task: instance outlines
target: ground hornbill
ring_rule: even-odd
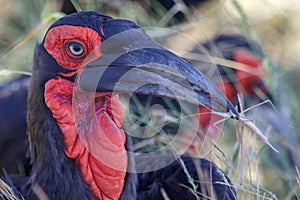
[[[202,105],[219,112],[230,112],[233,117],[238,117],[238,113],[229,101],[210,81],[187,62],[157,44],[134,22],[121,19],[114,19],[108,16],[94,12],[82,12],[69,15],[57,21],[49,28],[43,41],[37,45],[35,49],[31,82],[29,87],[27,117],[31,156],[33,165],[30,177],[26,180],[24,185],[18,187],[25,199],[37,199],[45,195],[50,199],[196,199],[210,197],[220,199],[235,199],[235,192],[228,178],[212,163],[204,159],[195,159],[185,156],[178,157],[170,153],[132,156],[130,137],[126,137],[122,127],[124,113],[119,98],[118,93],[136,93],[174,98],[197,105]]]

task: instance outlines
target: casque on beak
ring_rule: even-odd
[[[130,29],[112,34],[104,39],[101,45],[101,52],[102,56],[98,59],[88,64],[82,72],[79,83],[82,90],[93,92],[137,93],[172,98],[194,104],[201,105],[218,112],[226,112],[231,111],[238,118],[238,113],[230,102],[219,90],[215,85],[189,63],[185,60],[172,53],[155,42],[147,35],[143,29],[139,28],[132,28]]]

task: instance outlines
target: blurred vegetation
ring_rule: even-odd
[[[268,76],[265,80],[275,99],[274,103],[277,111],[286,119],[277,123],[288,123],[287,125],[296,135],[296,139],[300,144],[300,97],[299,93],[300,83],[300,50],[300,5],[297,0],[285,1],[271,1],[255,0],[251,1],[233,0],[216,0],[206,1],[189,7],[181,0],[173,0],[177,3],[168,12],[158,0],[128,1],[122,0],[118,1],[114,0],[73,0],[81,10],[96,10],[115,17],[127,18],[135,21],[143,27],[169,27],[190,37],[195,41],[201,43],[218,34],[242,34],[252,41],[256,41],[262,49],[256,49],[263,57]],[[297,180],[296,166],[279,167],[288,164],[289,155],[283,153],[275,156],[280,156],[279,162],[286,159],[286,163],[274,163],[271,159],[270,149],[265,144],[242,125],[228,121],[223,134],[218,140],[216,145],[207,156],[228,173],[237,189],[239,199],[300,199],[300,186]],[[0,81],[3,82],[12,77],[12,72],[22,73],[30,72],[31,68],[33,50],[36,42],[41,40],[49,25],[55,20],[64,15],[61,11],[61,1],[47,0],[16,0],[10,1],[0,0]],[[265,133],[275,147],[284,146],[300,157],[299,146],[292,146],[288,143],[290,135],[286,134],[282,138],[266,128]],[[175,42],[169,39],[166,45],[170,48],[179,48],[185,52],[193,48],[180,39]],[[256,116],[256,121],[264,115]],[[299,160],[296,161],[299,169]]]

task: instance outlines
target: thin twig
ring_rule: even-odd
[[[299,190],[300,188],[300,174],[297,166],[294,168],[296,168],[297,176],[296,175],[296,180],[299,186]]]

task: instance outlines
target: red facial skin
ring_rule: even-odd
[[[123,189],[127,166],[127,153],[125,147],[125,136],[124,132],[121,128],[124,117],[124,111],[118,96],[107,93],[93,93],[83,92],[70,81],[60,78],[48,80],[45,86],[45,101],[62,132],[65,142],[65,152],[68,157],[74,159],[78,165],[84,179],[98,199],[109,200],[113,200],[118,199]],[[71,26],[65,25],[52,28],[47,34],[44,45],[45,49],[52,55],[59,65],[67,69],[76,70],[74,73],[62,75],[66,76],[71,76],[75,74],[80,74],[80,70],[88,63],[100,57],[100,52],[101,38],[97,32],[91,29],[85,27]],[[67,45],[71,40],[80,43],[84,48],[84,52],[78,56],[73,55]]]

